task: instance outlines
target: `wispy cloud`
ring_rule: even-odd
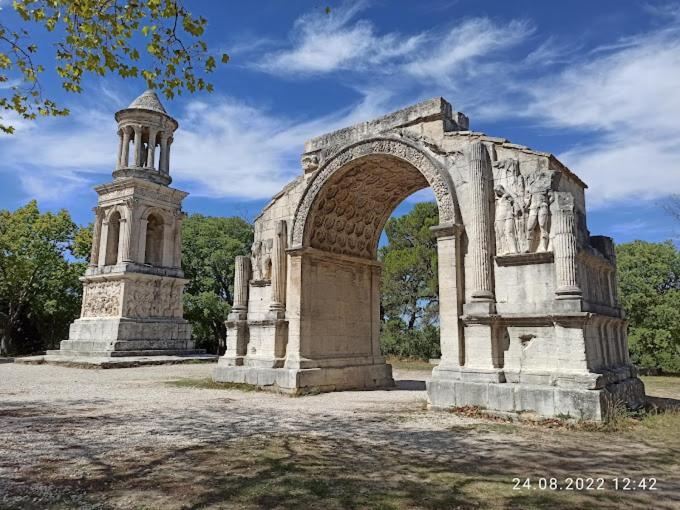
[[[542,80],[529,89],[530,97],[525,113],[548,127],[564,128],[583,133],[584,143],[560,156],[590,185],[589,198],[594,205],[631,196],[647,199],[680,192],[680,59],[680,31],[673,29],[662,30],[627,40],[625,45],[592,54],[582,62],[568,67],[556,76]]]
[[[255,67],[269,73],[288,76],[295,76],[326,73],[339,70],[360,70],[394,61],[408,56],[424,43],[427,34],[418,34],[406,37],[396,33],[377,35],[373,24],[366,20],[354,21],[355,16],[367,7],[365,2],[345,3],[343,7],[332,10],[329,15],[316,12],[303,16],[296,21],[292,33],[291,47],[265,54]]]

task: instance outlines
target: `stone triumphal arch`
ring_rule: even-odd
[[[438,246],[440,316],[442,357],[427,388],[432,406],[473,405],[509,412],[531,411],[548,416],[563,414],[586,418],[602,419],[608,399],[617,399],[636,407],[644,400],[644,388],[628,358],[626,323],[617,297],[615,256],[611,238],[590,235],[586,227],[585,184],[554,156],[469,130],[468,119],[439,97],[377,119],[308,140],[301,160],[303,173],[276,195],[255,220],[255,239],[251,256],[237,257],[233,308],[228,321],[227,349],[214,373],[215,380],[250,383],[290,393],[388,387],[394,384],[390,367],[380,353],[380,264],[377,260],[377,247],[382,228],[395,207],[410,194],[427,186],[433,190],[439,210],[439,225],[431,229]]]

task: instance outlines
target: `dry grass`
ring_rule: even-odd
[[[427,371],[431,371],[435,367],[429,361],[418,359],[407,358],[387,357],[387,363],[391,364],[393,368],[407,370]]]
[[[167,381],[166,384],[180,388],[203,389],[211,389],[234,390],[250,392],[255,391],[263,391],[257,386],[243,383],[221,382],[217,382],[210,378],[184,378],[176,380]]]

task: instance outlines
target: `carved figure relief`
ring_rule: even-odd
[[[155,280],[141,280],[127,285],[131,285],[131,290],[127,302],[127,309],[126,316],[138,318],[161,317],[176,317],[181,316],[181,308],[182,286],[170,281]]]
[[[120,282],[89,282],[84,287],[82,317],[92,317],[115,316],[119,316],[120,290]]]
[[[518,160],[508,159],[494,163],[494,173],[496,204],[495,226],[497,255],[548,251],[549,245],[550,204],[553,200],[552,191],[554,172],[548,171],[537,171],[525,176],[521,174]]]
[[[251,255],[252,277],[254,281],[263,281],[271,280],[271,254],[273,243],[274,242],[270,239],[262,241],[255,241],[251,247]]]

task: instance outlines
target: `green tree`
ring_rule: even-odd
[[[194,338],[199,346],[215,352],[224,348],[226,334],[225,321],[233,303],[233,288],[234,260],[237,255],[248,255],[253,239],[252,225],[239,218],[208,217],[194,213],[183,222],[183,269],[188,282],[184,297],[185,318],[192,323]]]
[[[439,356],[438,321],[437,242],[429,228],[438,224],[438,211],[435,202],[419,203],[406,215],[388,220],[385,229],[388,243],[379,250],[379,257],[383,264],[381,288],[381,304],[383,324],[382,333],[382,346],[385,353],[399,356],[427,358]]]
[[[680,253],[671,241],[660,243],[652,243],[641,241],[618,245],[616,249],[621,301],[630,322],[629,339],[631,357],[637,365],[652,368],[659,368],[667,372],[680,372]]]
[[[84,270],[84,263],[74,260],[74,241],[80,230],[65,209],[55,213],[40,213],[36,202],[32,201],[13,212],[5,210],[0,211],[0,319],[3,329],[0,342],[0,354],[25,353],[43,349],[46,345],[52,347],[60,340],[66,337],[69,323],[78,316],[81,298],[81,285],[78,279]]]
[[[210,53],[202,37],[208,21],[202,17],[196,17],[178,0],[13,0],[12,7],[20,20],[13,26],[7,25],[7,21],[0,22],[0,86],[0,109],[13,113],[24,119],[35,119],[37,115],[52,116],[68,115],[69,111],[59,106],[44,93],[39,76],[46,70],[40,62],[49,58],[41,53],[33,35],[36,30],[43,29],[53,34],[57,73],[66,92],[82,92],[83,78],[88,75],[103,76],[112,72],[123,78],[143,78],[150,88],[159,88],[169,99],[183,91],[212,90],[213,86],[205,80],[205,74],[213,72],[217,65],[218,57]],[[0,122],[0,131],[11,133],[15,130],[8,122]],[[229,56],[223,53],[218,59],[223,63],[228,62]]]

